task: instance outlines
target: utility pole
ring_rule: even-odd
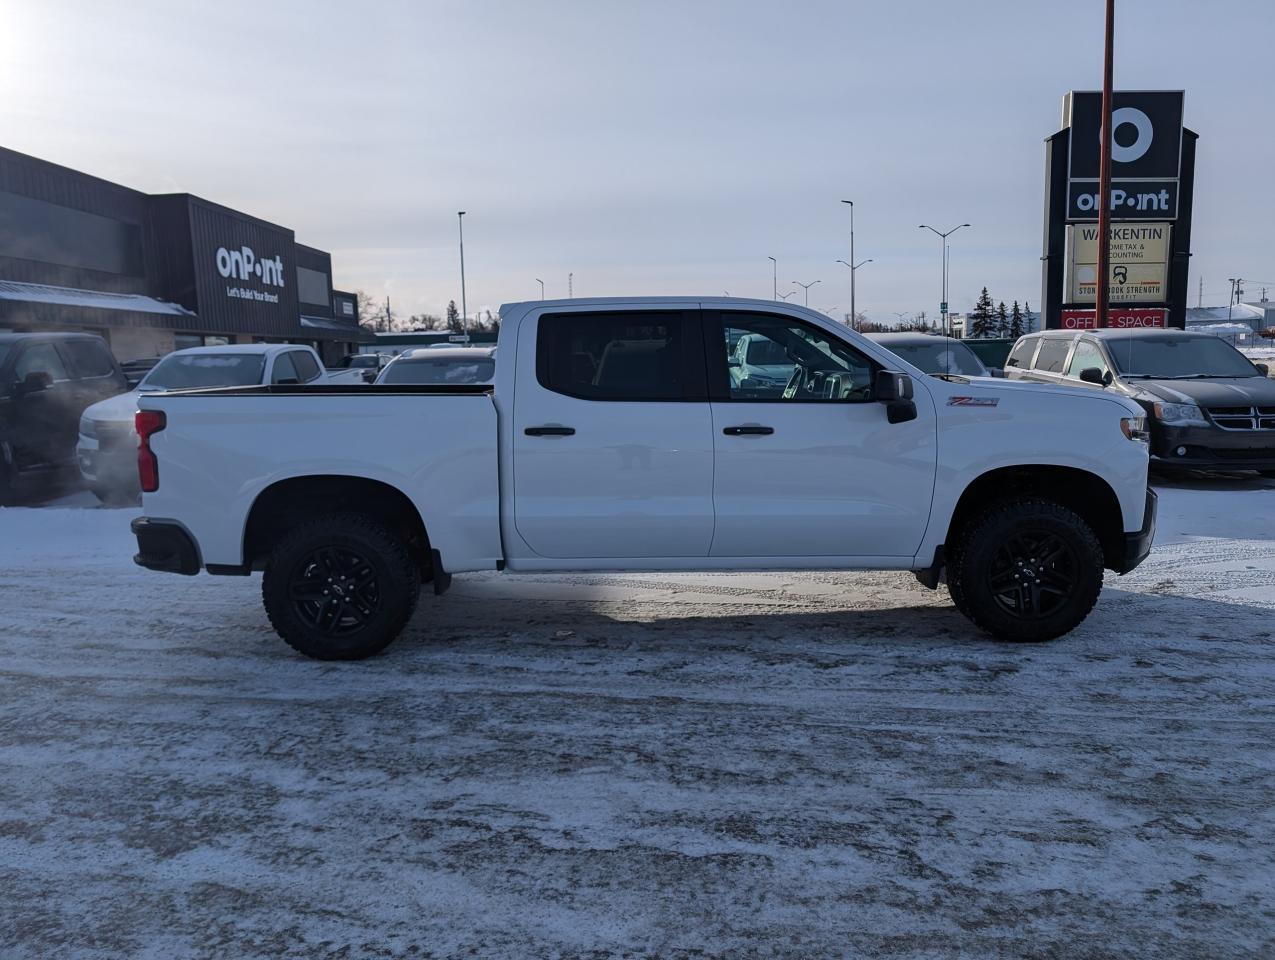
[[[569,298],[573,298],[573,273],[569,272],[568,277],[568,282]]]
[[[1096,327],[1104,328],[1108,327],[1109,307],[1111,170],[1111,155],[1114,138],[1112,126],[1113,46],[1115,0],[1106,0],[1103,86],[1102,91],[1098,221],[1099,243],[1096,285]]]
[[[460,254],[460,266],[462,290],[462,326],[463,332],[467,337],[468,333],[468,321],[464,264],[463,241],[463,217],[466,211],[458,211],[459,246]]]
[[[1202,308],[1202,302],[1203,280],[1202,275],[1199,279],[1199,287],[1197,305],[1198,308]]]
[[[773,298],[778,300],[777,281],[777,261],[775,257],[771,256],[767,258],[772,261],[773,275]]]
[[[1231,285],[1231,292],[1228,301],[1228,323],[1232,317],[1232,310],[1234,302],[1236,298],[1236,293],[1237,285],[1239,282],[1237,278],[1228,278],[1228,281]]]

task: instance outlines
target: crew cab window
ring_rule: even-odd
[[[1022,339],[1015,345],[1006,362],[1006,367],[1029,369],[1033,355],[1040,338]]]
[[[1090,368],[1096,368],[1104,374],[1108,373],[1108,365],[1104,356],[1098,345],[1092,341],[1082,340],[1077,343],[1067,370],[1067,376],[1075,378],[1079,378],[1081,371]]]
[[[88,340],[69,340],[62,345],[65,352],[69,357],[77,377],[85,379],[111,376],[115,371],[114,362],[103,344]]]
[[[583,399],[619,401],[663,401],[702,398],[702,363],[698,379],[688,348],[688,338],[694,327],[682,312],[631,312],[550,314],[539,318],[537,340],[537,379],[543,387],[554,392]]]
[[[26,347],[19,355],[15,364],[14,378],[18,381],[25,380],[29,374],[39,372],[48,374],[52,381],[64,381],[69,379],[67,371],[54,345],[50,343],[38,343]]]
[[[1044,372],[1062,373],[1067,359],[1067,355],[1071,346],[1071,340],[1063,338],[1043,338],[1034,365],[1033,370]]]
[[[876,364],[828,332],[791,317],[770,314],[725,312],[720,315],[721,330],[716,349],[710,344],[709,362],[714,365],[718,383],[722,383],[721,366],[725,367],[725,389],[714,392],[734,401],[791,401],[859,402],[871,400]]]
[[[318,365],[313,356],[305,351],[293,351],[287,355],[292,357],[295,369],[301,382],[305,383],[314,380],[320,373]]]
[[[291,357],[291,353],[282,353],[275,358],[271,381],[273,385],[285,382],[299,383],[300,379]]]

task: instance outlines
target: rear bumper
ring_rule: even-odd
[[[151,570],[191,575],[198,573],[201,568],[199,552],[193,539],[185,528],[175,522],[140,517],[132,520],[131,529],[137,540],[138,552],[134,557],[134,563]]]
[[[1138,532],[1124,534],[1123,550],[1112,569],[1119,574],[1125,574],[1136,568],[1149,554],[1154,537],[1158,502],[1158,496],[1149,486],[1146,492],[1146,502],[1142,527]]]

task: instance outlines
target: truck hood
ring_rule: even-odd
[[[1201,407],[1254,406],[1275,407],[1275,379],[1256,377],[1227,378],[1152,380],[1131,379],[1124,382],[1141,398],[1151,401],[1157,400],[1175,403],[1194,403]]]
[[[138,399],[141,391],[135,390],[120,394],[94,404],[85,409],[83,417],[96,422],[107,422],[115,424],[132,424],[138,408]]]
[[[1123,408],[1132,416],[1142,416],[1146,411],[1136,403],[1115,390],[1101,390],[1096,388],[1064,386],[1038,382],[987,377],[968,377],[968,384],[929,377],[930,382],[935,388],[936,399],[939,403],[950,402],[952,398],[965,396],[980,397],[1003,397],[1008,404],[1015,398],[1025,395],[1058,397],[1062,402],[1079,402],[1096,399],[1109,401]]]

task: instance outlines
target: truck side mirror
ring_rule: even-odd
[[[1099,368],[1091,367],[1082,369],[1079,375],[1081,381],[1104,387],[1109,383],[1104,372]]]
[[[1259,372],[1264,376],[1269,376],[1269,367],[1266,363],[1255,362],[1254,365]]]
[[[913,399],[914,389],[911,377],[907,374],[896,371],[883,370],[877,372],[874,384],[875,399],[886,405],[888,422],[894,424],[906,422],[916,419],[917,409]]]
[[[16,385],[15,396],[23,396],[33,394],[49,389],[52,384],[52,376],[46,371],[30,371],[25,378]]]

